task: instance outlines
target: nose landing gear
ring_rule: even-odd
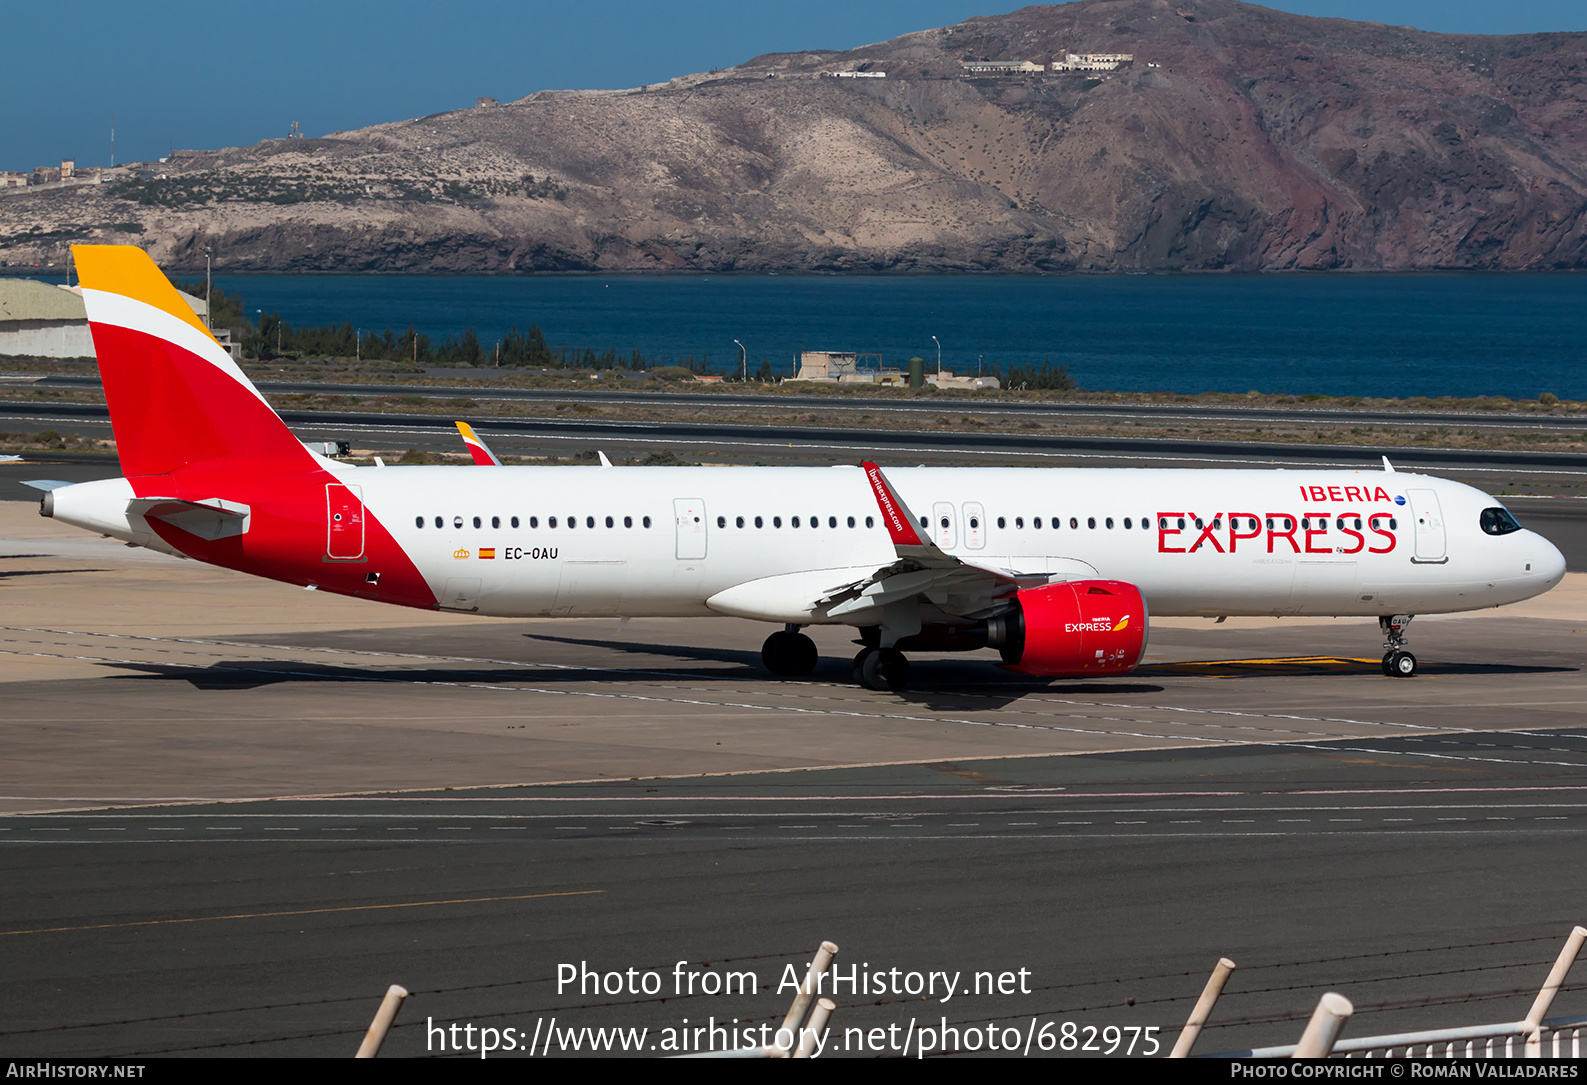
[[[1407,640],[1403,633],[1415,615],[1385,615],[1379,617],[1379,624],[1385,636],[1384,646],[1387,650],[1382,659],[1382,671],[1385,676],[1407,678],[1415,676],[1418,665],[1415,655],[1402,649]]]

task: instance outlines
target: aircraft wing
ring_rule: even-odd
[[[864,624],[872,618],[879,622],[884,608],[921,598],[950,614],[976,620],[1006,610],[1008,598],[1021,588],[1043,585],[1050,581],[1046,572],[1030,574],[969,562],[943,552],[932,541],[876,464],[867,462],[862,465],[895,551],[895,561],[876,569],[852,568],[800,572],[765,578],[729,588],[706,601],[713,610],[737,616],[795,623],[841,618],[848,624]]]
[[[924,531],[921,519],[910,511],[877,464],[865,461],[862,466],[898,559],[857,582],[844,586],[816,601],[829,617],[851,616],[919,596],[953,613],[976,618],[999,609],[1002,600],[1020,588],[1047,581],[1046,575],[1022,577],[1012,571],[968,562],[941,551]]]

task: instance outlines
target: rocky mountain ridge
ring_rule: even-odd
[[[139,240],[167,267],[201,267],[205,248],[229,271],[488,272],[673,270],[850,272],[1366,269],[1555,269],[1587,267],[1587,33],[1477,37],[1297,16],[1228,0],[1085,0],[980,18],[845,52],[769,54],[723,70],[624,91],[544,91],[520,100],[308,139],[178,155],[111,184],[0,196],[0,263],[58,262],[72,240]],[[1135,60],[1111,72],[1053,72],[1048,64],[1071,53],[1131,53]],[[1031,61],[1043,71],[966,77],[963,61]],[[831,78],[822,72],[886,72],[885,78]]]

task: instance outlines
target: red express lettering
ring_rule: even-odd
[[[1355,539],[1354,547],[1340,550],[1341,553],[1350,554],[1359,553],[1365,546],[1365,538],[1359,531],[1349,526],[1354,520],[1359,519],[1359,514],[1352,511],[1347,510],[1342,513],[1341,530],[1347,535]],[[1351,487],[1346,490],[1355,490]]]
[[[1213,534],[1214,528],[1220,519],[1216,513],[1212,519],[1205,521],[1196,540],[1189,549],[1193,552],[1197,551],[1204,541],[1210,542],[1217,552],[1223,553],[1224,549]]]
[[[1295,533],[1298,528],[1298,521],[1288,515],[1280,513],[1268,513],[1268,521],[1287,527],[1286,531],[1279,531],[1272,527],[1267,528],[1267,553],[1274,553],[1274,539],[1282,538],[1291,545],[1293,552],[1300,553],[1301,547],[1294,537]]]
[[[1371,531],[1387,540],[1388,545],[1384,547],[1370,547],[1367,552],[1376,554],[1389,553],[1395,548],[1397,541],[1396,536],[1378,526],[1380,518],[1375,516],[1369,519],[1368,524]]]
[[[1169,535],[1177,535],[1181,533],[1181,529],[1167,526],[1184,514],[1176,512],[1161,512],[1158,514],[1159,536],[1158,545],[1160,553],[1185,553],[1186,549],[1166,547],[1166,542]]]
[[[1311,518],[1311,523],[1318,526],[1307,526],[1304,532],[1305,540],[1305,553],[1324,554],[1333,552],[1332,546],[1315,547],[1313,544],[1315,536],[1326,535],[1328,528],[1328,521],[1325,515]]]
[[[1384,528],[1390,518],[1385,514],[1367,516],[1367,527],[1387,545],[1367,547],[1368,540],[1360,527],[1361,513],[1356,510],[1340,510],[1334,518],[1338,521],[1330,526],[1330,517],[1308,511],[1304,524],[1299,516],[1282,513],[1269,513],[1266,517],[1266,553],[1274,553],[1276,540],[1285,540],[1296,554],[1357,554],[1365,550],[1374,554],[1390,553],[1397,547],[1397,535]],[[1171,512],[1158,514],[1159,553],[1195,553],[1209,542],[1217,553],[1236,553],[1239,542],[1259,539],[1263,534],[1263,519],[1246,512],[1228,513],[1227,549],[1221,544],[1222,515],[1203,522],[1193,543],[1187,547],[1169,547],[1170,536],[1183,536],[1189,529],[1169,525],[1183,523],[1187,517],[1194,521],[1194,514]],[[1327,536],[1335,528],[1354,544],[1347,546],[1328,545]],[[1249,530],[1242,530],[1242,524],[1249,523]],[[1304,535],[1304,544],[1298,535]]]
[[[1258,538],[1263,534],[1259,519],[1252,513],[1230,513],[1229,553],[1235,553],[1238,541],[1245,539],[1253,539]],[[1239,528],[1239,524],[1242,519],[1249,520],[1251,527],[1249,532],[1242,533]]]

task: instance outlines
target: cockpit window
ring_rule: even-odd
[[[1483,510],[1480,517],[1481,530],[1490,535],[1499,536],[1521,530],[1521,526],[1507,510],[1501,507],[1494,507]]]

